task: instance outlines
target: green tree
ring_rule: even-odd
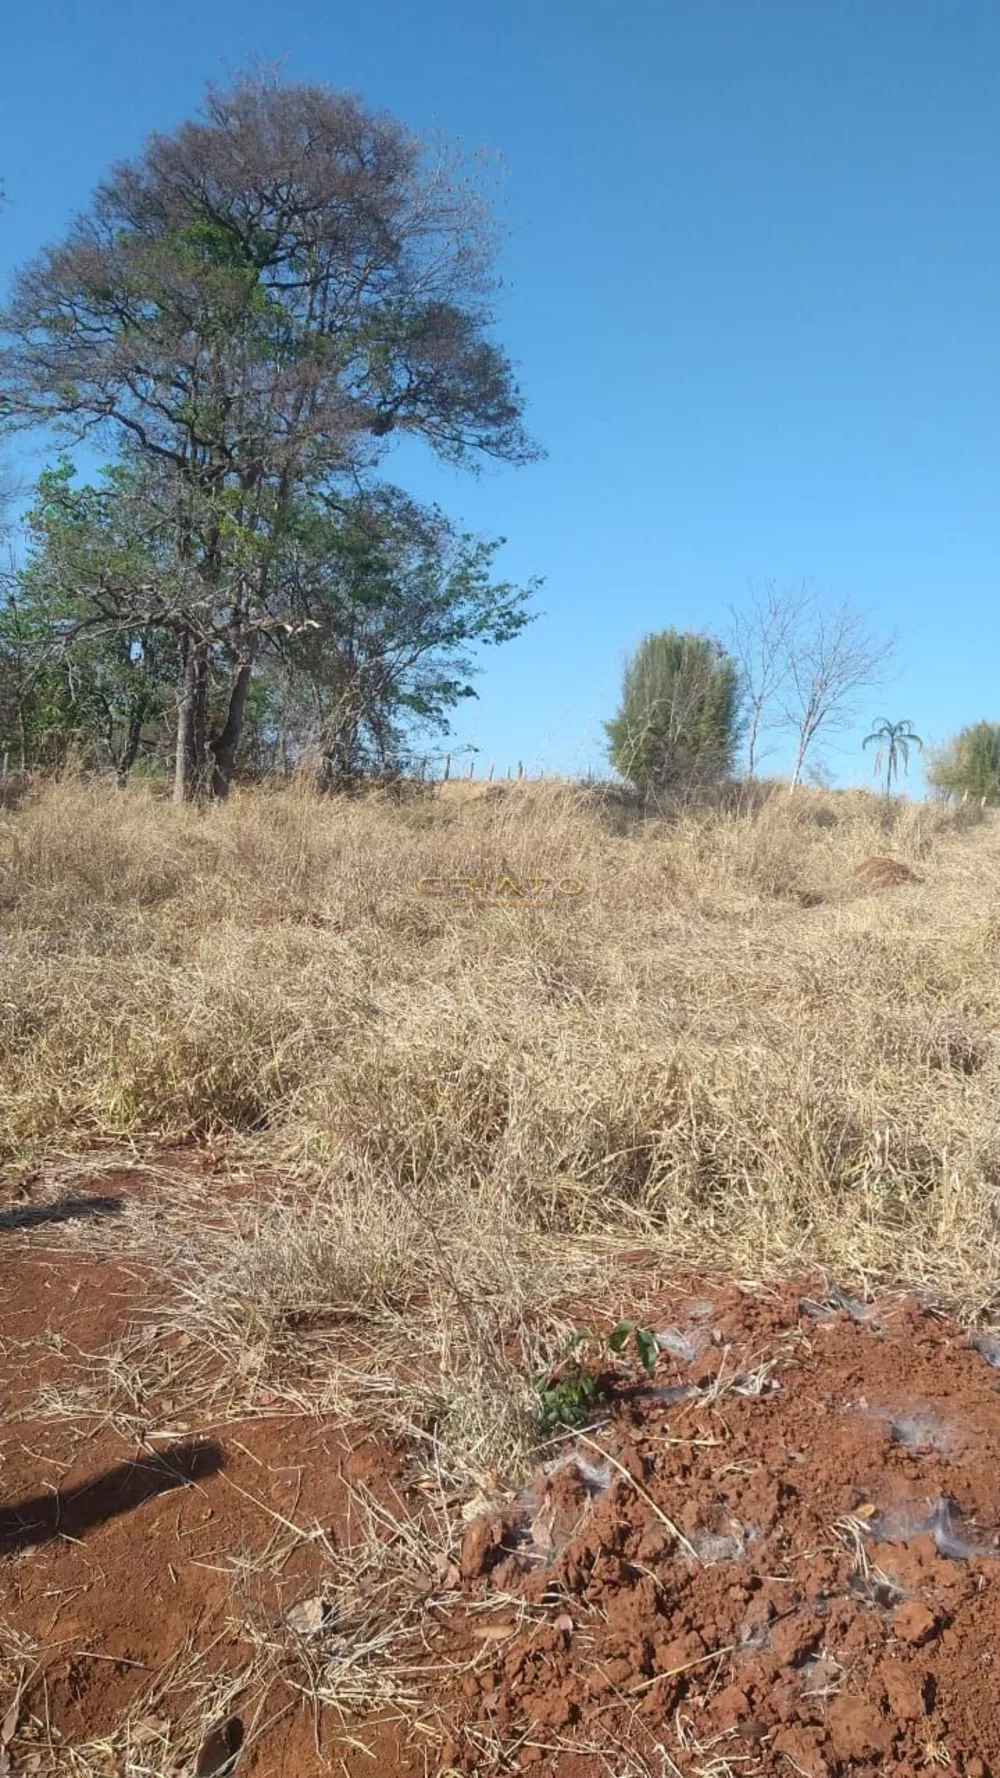
[[[12,756],[25,774],[34,759],[43,703],[40,680],[45,658],[47,630],[35,613],[18,599],[15,576],[5,574],[2,600],[0,604],[0,754],[5,762]]]
[[[876,777],[885,765],[885,790],[887,796],[891,794],[893,781],[898,779],[901,765],[904,773],[908,770],[910,746],[916,746],[919,751],[923,751],[923,742],[908,718],[893,722],[885,717],[878,719],[873,729],[865,738],[862,745],[865,750],[871,745],[878,745],[874,763],[874,770]]]
[[[228,791],[258,656],[275,619],[272,574],[299,499],[343,490],[372,472],[394,436],[415,434],[452,463],[474,462],[483,455],[518,463],[536,454],[521,425],[522,403],[507,357],[490,338],[493,246],[488,216],[463,169],[395,121],[327,88],[243,77],[228,91],[209,90],[203,117],[150,140],[137,160],[114,167],[67,236],[19,274],[5,315],[0,363],[0,413],[8,427],[45,425],[75,440],[101,431],[132,451],[164,572],[156,587],[133,589],[179,641],[175,793],[182,800],[207,783],[218,796]],[[209,722],[209,690],[226,662],[230,680],[220,722]]]
[[[100,486],[75,486],[72,466],[66,461],[41,473],[25,523],[27,550],[0,616],[0,635],[20,642],[30,694],[32,760],[57,764],[72,747],[88,764],[112,767],[123,783],[155,729],[159,740],[179,668],[177,637],[145,621],[122,603],[119,589],[155,579],[159,568],[154,538],[139,535],[131,500],[134,479],[124,465],[104,471]]]
[[[933,753],[927,771],[928,784],[942,797],[963,799],[971,797],[990,805],[1000,803],[1000,724],[984,720],[965,728],[955,737]]]
[[[719,642],[705,635],[668,630],[646,636],[625,669],[619,713],[605,726],[609,741],[609,756],[616,771],[642,788],[684,791],[721,781],[731,774],[740,734],[740,681],[737,666]]]
[[[424,729],[449,732],[449,713],[463,700],[477,695],[469,681],[475,669],[474,649],[512,640],[532,617],[525,608],[538,583],[522,588],[493,578],[493,562],[503,540],[488,541],[457,532],[440,510],[420,505],[394,487],[380,486],[344,500],[301,502],[273,572],[274,596],[289,621],[269,634],[272,683],[283,690],[284,718],[297,715],[297,731],[285,753],[313,755],[325,781],[352,778],[370,769],[397,771],[407,763],[412,738]]]
[[[477,647],[508,641],[530,620],[525,606],[534,590],[493,579],[498,544],[458,533],[439,509],[422,506],[391,486],[379,485],[343,497],[317,494],[298,498],[273,555],[269,586],[269,610],[247,688],[240,763],[251,770],[315,759],[323,781],[356,777],[371,768],[399,770],[420,727],[447,732],[449,713],[462,699],[476,695],[471,684]],[[144,465],[134,462],[106,468],[97,485],[75,484],[70,464],[43,472],[27,522],[28,551],[0,615],[0,658],[9,631],[12,687],[22,686],[21,704],[11,697],[10,726],[19,750],[34,762],[56,763],[70,750],[126,779],[140,752],[166,752],[166,723],[175,706],[180,654],[196,623],[201,626],[204,718],[210,734],[227,722],[233,657],[225,620],[202,612],[197,579],[187,585],[173,550],[169,516],[161,514]]]

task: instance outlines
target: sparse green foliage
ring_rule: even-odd
[[[865,738],[862,745],[864,749],[877,743],[878,749],[875,756],[874,769],[877,776],[885,765],[885,789],[887,797],[891,792],[893,781],[898,779],[901,764],[904,772],[908,769],[910,746],[916,746],[919,751],[923,750],[922,738],[918,735],[909,719],[904,719],[894,722],[886,718],[880,718],[873,729]]]
[[[972,798],[991,806],[1000,802],[1000,723],[984,720],[967,727],[932,755],[927,772],[928,783],[940,795],[947,798]]]
[[[568,1341],[563,1357],[553,1372],[537,1374],[533,1381],[539,1400],[539,1419],[542,1433],[550,1433],[561,1427],[574,1427],[582,1424],[602,1399],[597,1374],[579,1355],[581,1347],[595,1336],[588,1330],[580,1330]]]
[[[609,755],[616,770],[641,788],[684,791],[719,782],[731,774],[740,732],[740,687],[737,667],[720,642],[704,635],[668,630],[646,636],[625,670],[620,711],[605,727],[609,738]]]
[[[594,1361],[605,1350],[617,1357],[623,1354],[631,1338],[638,1358],[650,1378],[655,1374],[659,1353],[655,1336],[651,1330],[632,1321],[622,1319],[603,1341],[589,1329],[578,1329],[568,1341],[561,1358],[554,1370],[536,1375],[534,1385],[539,1398],[541,1427],[544,1432],[550,1432],[561,1426],[572,1427],[582,1424],[604,1398],[599,1385],[599,1374],[585,1356],[589,1346]]]
[[[652,1377],[656,1371],[659,1349],[654,1335],[650,1329],[627,1320],[621,1320],[608,1338],[608,1344],[611,1351],[617,1354],[623,1352],[631,1336],[638,1357],[648,1375]]]
[[[70,462],[42,472],[25,523],[28,551],[18,573],[9,575],[0,602],[0,674],[13,693],[0,702],[0,745],[20,753],[24,764],[58,766],[71,752],[84,764],[113,770],[121,783],[152,742],[165,717],[179,658],[175,640],[167,631],[143,621],[119,596],[122,584],[153,583],[163,572],[154,541],[132,514],[132,476],[123,466],[105,472],[99,487],[75,486]]]
[[[531,618],[524,607],[536,583],[525,589],[492,580],[493,559],[501,544],[459,534],[439,509],[421,505],[386,485],[337,502],[299,501],[271,573],[275,600],[288,617],[288,628],[273,631],[264,659],[275,727],[286,734],[289,754],[310,752],[325,779],[343,782],[371,768],[386,772],[404,767],[413,729],[447,732],[449,712],[475,693],[469,679],[476,667],[470,649],[510,641]]]
[[[295,499],[269,565],[269,620],[261,626],[245,692],[240,763],[289,769],[310,757],[325,781],[344,781],[370,770],[405,770],[417,734],[426,728],[447,733],[449,713],[473,692],[476,649],[510,640],[530,618],[524,607],[532,591],[492,578],[499,543],[459,533],[444,514],[385,484],[333,499],[314,495]],[[187,577],[155,479],[136,459],[105,469],[96,485],[76,484],[69,461],[42,473],[27,523],[27,556],[0,596],[0,745],[33,764],[57,765],[71,747],[86,764],[112,767],[123,782],[138,758],[153,752],[164,770],[172,744],[167,729],[189,635],[198,632],[202,673],[199,758],[213,754],[227,723],[236,658],[226,618],[206,620],[199,583]]]

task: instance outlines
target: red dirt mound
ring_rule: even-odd
[[[886,856],[872,856],[862,861],[855,867],[854,874],[858,880],[872,887],[888,887],[922,883],[923,879],[902,861]]]

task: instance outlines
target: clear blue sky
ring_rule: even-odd
[[[993,0],[499,0],[171,0],[138,7],[133,0],[11,0],[4,19],[0,167],[10,202],[0,217],[0,275],[61,231],[111,160],[135,152],[149,128],[169,128],[197,107],[204,86],[255,60],[283,59],[287,75],[351,89],[411,122],[502,153],[505,243],[498,333],[515,360],[547,462],[470,479],[408,455],[397,471],[415,493],[436,498],[471,528],[510,539],[502,563],[510,577],[545,576],[540,619],[514,644],[487,657],[478,701],[460,714],[459,739],[477,743],[481,761],[568,770],[599,761],[625,654],[650,627],[716,628],[749,579],[814,580],[834,598],[850,598],[902,633],[895,680],[868,700],[863,715],[909,716],[927,739],[941,739],[967,720],[999,716],[1000,400],[1000,9]],[[841,782],[868,776],[855,742],[830,758]]]

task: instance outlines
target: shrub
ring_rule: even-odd
[[[704,635],[669,630],[646,636],[625,670],[620,710],[606,726],[611,763],[620,774],[643,789],[684,791],[720,782],[731,774],[740,730],[740,688],[737,668],[720,643]]]
[[[932,788],[941,796],[960,798],[967,796],[991,805],[1000,802],[1000,724],[984,720],[967,727],[933,754],[927,770],[927,779]]]

